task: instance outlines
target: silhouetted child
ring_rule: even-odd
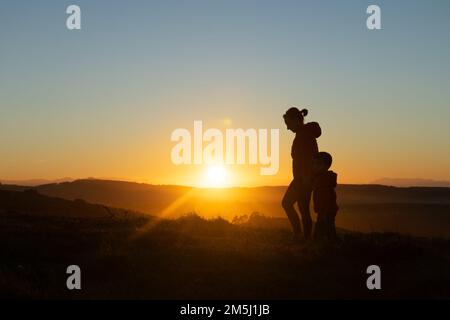
[[[314,240],[325,240],[332,241],[337,240],[335,224],[335,219],[338,209],[335,190],[337,183],[337,174],[328,170],[331,166],[332,162],[332,156],[326,152],[318,152],[314,158],[313,165],[314,174],[313,195],[314,208],[317,214],[318,214],[314,232]]]

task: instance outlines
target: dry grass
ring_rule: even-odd
[[[237,219],[234,224],[221,219],[204,220],[193,213],[175,220],[158,220],[149,231],[138,238],[132,236],[153,217],[131,216],[85,218],[42,216],[2,212],[0,217],[0,294],[2,298],[69,299],[132,299],[287,299],[320,298],[450,298],[450,240],[415,238],[393,234],[369,234],[349,233],[341,234],[342,244],[335,246],[324,246],[313,244],[293,244],[288,229],[275,227],[279,221],[260,216]],[[382,291],[374,292],[366,289],[366,267],[377,263],[382,269]],[[66,266],[78,264],[82,270],[82,290],[77,292],[66,290]]]

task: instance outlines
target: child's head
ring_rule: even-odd
[[[331,167],[332,161],[332,157],[329,153],[325,152],[318,152],[314,158],[313,166],[315,175],[316,174],[321,173],[327,171]]]

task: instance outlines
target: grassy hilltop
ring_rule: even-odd
[[[21,209],[6,208],[7,199],[14,197],[35,198],[33,206],[57,200],[32,193],[23,195],[1,191],[0,200],[0,297],[48,299],[53,298],[114,299],[118,298],[159,299],[239,299],[368,298],[450,298],[450,239],[417,238],[390,233],[378,233],[366,234],[341,231],[342,244],[332,247],[307,244],[293,244],[284,220],[254,215],[235,219],[233,223],[220,219],[205,220],[195,215],[188,215],[171,221],[117,209],[112,216],[106,208],[64,199],[67,208],[77,207],[99,213],[93,216],[64,214],[64,206],[59,206],[60,214],[47,214],[23,205]],[[80,265],[82,272],[82,291],[70,291],[66,289],[66,267],[72,264]],[[366,267],[373,264],[380,265],[382,272],[382,291],[370,291],[366,289]]]

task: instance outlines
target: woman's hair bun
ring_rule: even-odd
[[[307,116],[308,114],[308,110],[306,109],[302,109],[301,112],[302,117],[303,116]]]

